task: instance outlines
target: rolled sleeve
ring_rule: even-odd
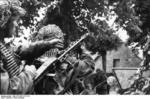
[[[26,72],[22,72],[19,76],[16,76],[10,79],[9,84],[8,94],[25,94],[32,90],[33,82],[33,74],[31,72],[25,71]]]

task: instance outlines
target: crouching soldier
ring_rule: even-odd
[[[51,59],[56,58],[60,53],[58,52],[63,49],[64,45],[63,46],[64,36],[62,31],[59,27],[59,26],[52,24],[50,24],[43,27],[35,34],[34,35],[33,43],[41,42],[41,44],[37,44],[36,48],[34,47],[28,47],[28,50],[29,51],[23,51],[23,50],[18,53],[20,53],[19,55],[24,59],[30,61],[34,60],[33,62],[36,66],[37,68],[40,67],[43,63],[47,61],[47,59]],[[35,87],[35,92],[38,94],[54,94],[54,88],[52,87],[57,86],[57,85],[53,79],[50,75],[55,73],[55,69],[53,69],[57,66],[52,66],[49,70],[48,68],[48,73],[42,77]],[[30,58],[27,57],[29,57],[29,53],[27,53],[32,51],[30,50],[34,50],[34,53],[31,53]],[[37,72],[39,71],[36,72],[39,74],[41,74]],[[37,69],[39,70],[41,68]],[[51,85],[53,86],[48,86]]]
[[[89,36],[82,42],[81,41],[81,45],[76,49],[75,54],[71,55],[66,58],[66,62],[67,61],[71,64],[73,65],[73,69],[71,71],[70,76],[66,79],[64,87],[64,90],[59,94],[63,94],[69,89],[71,89],[73,95],[74,94],[80,94],[84,89],[85,88],[84,81],[90,74],[92,74],[95,68],[94,60],[93,60],[91,56],[93,53],[94,48],[93,46],[93,42],[95,41],[93,37]]]

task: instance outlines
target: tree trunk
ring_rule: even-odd
[[[108,52],[104,51],[100,54],[102,54],[102,66],[104,71],[106,72],[106,57],[107,53]]]

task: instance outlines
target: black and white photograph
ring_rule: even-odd
[[[20,96],[22,95],[44,95],[48,96],[53,95],[99,95],[97,96],[106,95],[133,95],[150,95],[150,0],[0,0],[0,90],[0,95],[2,99],[11,99],[10,97],[6,97],[3,95],[19,95],[17,99],[25,99]]]

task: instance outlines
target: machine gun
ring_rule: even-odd
[[[36,84],[42,79],[45,74],[47,74],[48,70],[48,67],[49,69],[52,65],[53,67],[53,63],[54,64],[61,60],[71,51],[85,39],[87,38],[88,35],[89,37],[89,33],[87,33],[84,35],[71,46],[65,50],[65,52],[57,58],[58,57],[53,57],[49,58],[46,62],[41,65],[43,66],[39,66],[41,67],[37,70],[37,75],[34,80],[35,85]]]

